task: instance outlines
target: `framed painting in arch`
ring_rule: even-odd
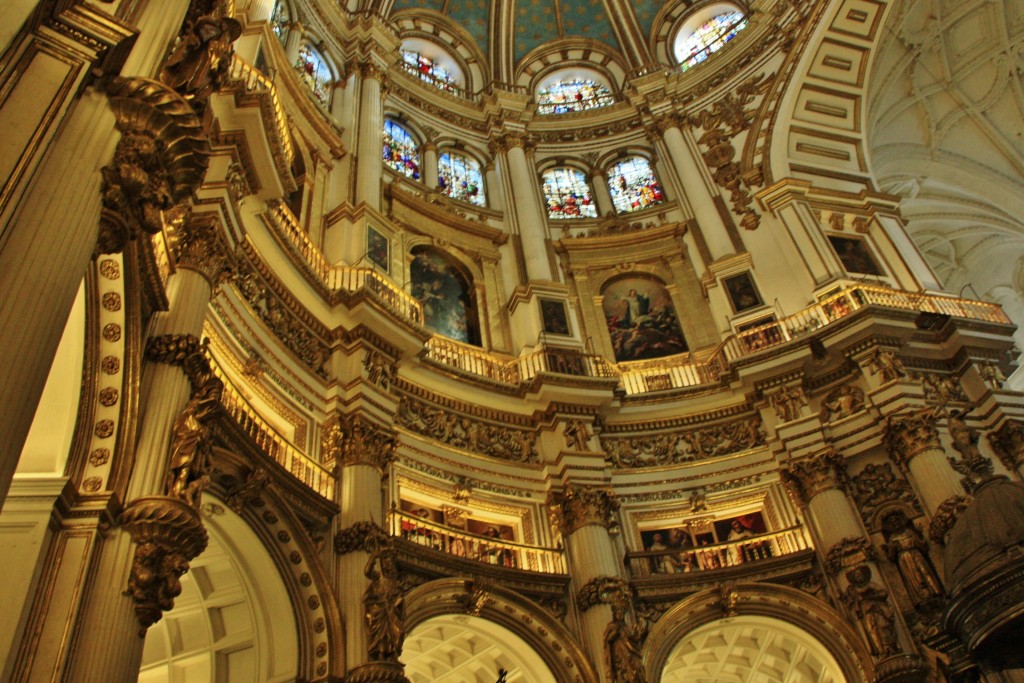
[[[540,309],[544,333],[558,335],[571,336],[571,331],[568,319],[568,315],[566,303],[560,300],[539,298]]]
[[[830,234],[827,236],[841,263],[848,273],[863,274],[877,276],[882,276],[886,274],[878,264],[865,240],[855,237],[848,237]]]
[[[390,243],[388,238],[383,234],[371,226],[367,225],[367,247],[366,256],[374,265],[380,268],[386,273],[390,272],[389,264],[390,260]]]
[[[749,271],[745,271],[736,275],[723,278],[723,284],[727,293],[734,312],[739,313],[763,305],[763,301],[758,291]]]

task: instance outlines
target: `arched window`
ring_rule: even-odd
[[[619,214],[638,210],[664,202],[664,195],[648,160],[641,157],[631,157],[612,165],[608,175],[609,187],[615,209]]]
[[[690,17],[681,27],[677,34],[674,45],[674,54],[682,69],[685,70],[705,60],[709,55],[722,47],[746,26],[746,18],[742,11],[729,4],[716,4]]]
[[[661,280],[645,276],[631,276],[616,280],[602,287],[603,307],[616,361],[620,362],[656,358],[685,352],[689,349],[682,333],[670,295]]]
[[[422,80],[444,91],[455,93],[459,91],[458,82],[455,76],[444,67],[430,58],[414,51],[402,49],[402,66],[409,72],[417,76]]]
[[[322,106],[327,107],[330,101],[330,91],[328,87],[331,80],[331,73],[323,57],[309,43],[304,43],[301,47],[295,64],[295,68],[299,75],[300,80],[309,88],[317,102]]]
[[[475,296],[471,281],[448,255],[432,247],[421,246],[412,248],[413,259],[410,267],[411,293],[423,306],[425,326],[432,331],[455,340],[476,345],[481,344]]]
[[[290,23],[290,12],[287,4],[287,0],[278,0],[271,14],[270,21],[271,28],[283,45],[286,41]]]
[[[386,165],[396,171],[416,180],[420,180],[420,157],[418,147],[413,137],[405,128],[390,120],[386,120],[384,124],[383,159]]]
[[[569,77],[564,80],[560,80],[541,87],[538,91],[536,97],[538,104],[538,114],[558,114],[588,110],[613,104],[615,99],[608,87],[593,79],[581,77]]]
[[[485,206],[486,202],[480,165],[476,160],[456,152],[445,152],[439,155],[438,164],[438,187],[445,194],[455,199],[471,203],[480,206]]]
[[[584,173],[576,168],[560,167],[546,170],[542,175],[543,187],[549,218],[556,219],[589,218],[597,218],[597,208],[591,196],[589,184]]]

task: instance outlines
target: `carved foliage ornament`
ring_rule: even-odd
[[[396,444],[395,438],[391,432],[358,415],[349,416],[338,428],[341,436],[336,459],[341,464],[346,465],[359,463],[372,465],[383,471],[395,458],[394,452]]]
[[[348,527],[337,532],[334,541],[334,549],[337,554],[342,555],[357,551],[374,552],[387,545],[390,541],[390,537],[382,528],[372,521],[364,521],[355,523]]]
[[[603,604],[625,604],[631,593],[631,589],[628,583],[623,578],[606,576],[597,576],[586,583],[577,591],[576,602],[580,612],[585,612],[596,605]]]
[[[398,423],[411,431],[454,447],[500,459],[518,462],[536,462],[539,457],[536,446],[536,432],[475,420],[403,395],[397,413]]]
[[[564,533],[568,535],[585,525],[595,524],[607,527],[614,524],[614,514],[619,508],[619,502],[612,491],[605,489],[597,489],[587,486],[577,486],[569,484],[559,493],[553,492],[549,500],[553,508],[556,518]]]
[[[934,543],[944,546],[946,536],[955,524],[959,516],[970,504],[973,500],[971,496],[963,495],[958,495],[941,502],[933,514],[928,530],[928,538]]]
[[[181,267],[200,273],[215,287],[228,279],[232,273],[233,259],[222,237],[218,219],[213,216],[195,216],[189,211],[175,211],[180,217],[171,221],[174,228],[172,247],[176,262]]]
[[[606,453],[606,459],[615,466],[621,468],[633,468],[657,466],[702,460],[762,446],[766,443],[766,435],[762,428],[761,417],[754,415],[742,419],[683,432],[655,434],[616,438],[602,436],[601,443]]]
[[[206,547],[208,539],[197,510],[174,498],[152,497],[134,500],[122,513],[121,523],[136,545],[126,593],[133,599],[136,617],[140,625],[139,635],[144,637],[146,629],[162,617],[162,612],[171,609],[182,588],[179,579],[189,568],[189,561],[200,554]]]
[[[942,448],[935,424],[936,418],[933,408],[924,408],[905,415],[888,417],[885,432],[885,443],[893,459],[903,468],[911,459],[924,450]]]

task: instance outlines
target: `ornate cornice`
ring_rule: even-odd
[[[553,507],[560,527],[565,535],[570,535],[583,526],[595,524],[606,527],[614,525],[614,514],[619,508],[619,503],[614,493],[610,490],[569,484],[560,492],[551,494],[549,502]]]
[[[941,445],[936,427],[936,416],[933,408],[923,408],[905,415],[888,417],[886,423],[884,441],[891,456],[898,466],[905,468],[911,460],[921,452],[931,449],[941,449]]]
[[[835,489],[844,490],[848,488],[849,482],[844,458],[834,450],[828,450],[798,461],[791,461],[782,472],[784,482],[791,493],[804,504],[809,504],[814,497],[825,491]]]

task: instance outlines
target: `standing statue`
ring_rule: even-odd
[[[212,16],[204,16],[199,19],[190,32],[185,35],[168,58],[161,74],[161,80],[188,100],[197,114],[202,115],[209,97],[220,87],[230,67],[232,49],[231,44],[241,36],[243,26],[234,18],[216,18]]]
[[[591,436],[590,432],[586,424],[581,420],[575,419],[566,423],[563,432],[565,443],[567,447],[577,451],[588,451],[588,443]]]
[[[879,349],[871,359],[870,364],[872,375],[880,374],[882,383],[887,383],[906,376],[906,372],[902,362],[892,351],[885,349]]]
[[[928,546],[921,532],[911,521],[902,510],[896,510],[886,515],[882,521],[882,528],[886,541],[883,548],[889,559],[896,564],[911,599],[916,608],[942,597],[943,590],[936,571],[928,555]]]
[[[982,379],[991,389],[1001,389],[1004,383],[1007,379],[999,367],[993,361],[987,361],[979,365],[979,372]]]
[[[372,554],[363,573],[371,581],[362,595],[368,632],[368,653],[371,661],[386,661],[397,662],[401,654],[405,634],[404,619],[404,597],[399,586],[395,548],[385,545]]]
[[[212,378],[202,384],[176,419],[172,428],[172,442],[166,481],[166,494],[180,499],[198,510],[200,494],[209,485],[212,454],[209,432],[205,422],[217,407],[224,386],[218,379]]]
[[[889,597],[885,589],[871,580],[871,571],[868,566],[861,564],[848,570],[845,575],[849,584],[842,596],[844,601],[854,615],[859,621],[866,637],[872,656],[883,657],[898,654],[902,651],[896,634],[895,611],[889,601]]]
[[[644,635],[642,627],[630,628],[626,623],[624,607],[619,600],[612,604],[613,616],[605,630],[604,637],[606,660],[611,683],[647,683],[640,647]]]

